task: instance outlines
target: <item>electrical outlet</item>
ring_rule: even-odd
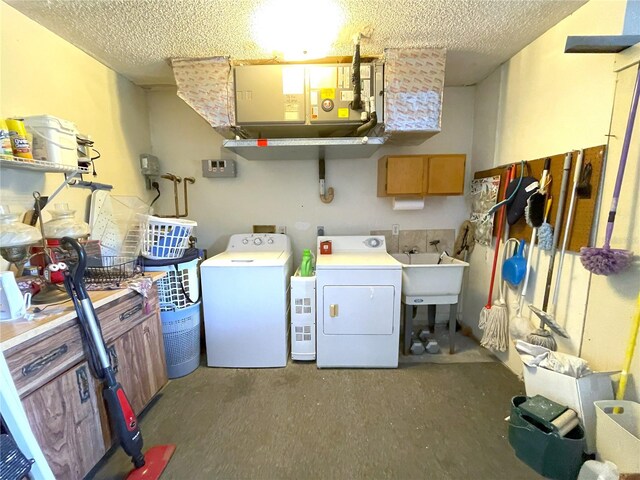
[[[277,229],[277,233],[282,234],[286,234],[286,226],[278,226]]]
[[[399,235],[399,224],[393,224],[392,227],[392,235],[395,236]]]
[[[324,226],[317,226],[317,236],[324,236]]]

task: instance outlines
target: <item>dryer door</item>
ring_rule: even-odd
[[[393,286],[325,286],[323,290],[324,303],[323,308],[323,334],[352,335],[389,335],[393,333],[394,298],[395,290]]]

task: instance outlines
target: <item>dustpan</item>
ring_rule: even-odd
[[[504,262],[502,268],[502,278],[507,281],[510,285],[515,287],[521,283],[526,273],[527,262],[524,256],[524,250],[526,243],[523,239],[519,241],[519,245],[514,255]]]

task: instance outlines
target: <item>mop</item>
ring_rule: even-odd
[[[571,165],[572,153],[568,152],[565,156],[559,202],[556,216],[553,243],[550,256],[542,310],[546,311],[549,301],[551,282],[553,275],[555,257],[560,233],[560,225],[563,219],[564,207]],[[553,351],[557,350],[557,344],[551,333],[545,329],[545,323],[543,318],[541,318],[540,327],[528,335],[526,339],[528,343],[545,347]],[[536,308],[529,304],[529,308],[536,313]]]
[[[640,292],[637,298],[637,307],[632,321],[631,332],[625,355],[624,365],[620,375],[620,379],[616,393],[615,400],[623,400],[625,394],[627,383],[627,379],[633,356],[636,344],[638,333],[640,329]]]
[[[636,75],[636,81],[623,144],[613,196],[606,229],[605,241],[602,248],[590,247],[583,247],[580,251],[580,258],[583,265],[590,272],[601,275],[608,275],[620,273],[630,265],[633,257],[633,252],[623,249],[610,249],[610,241],[612,236],[614,223],[624,175],[638,104],[640,93],[640,66]]]
[[[570,236],[574,214],[575,205],[578,194],[578,189],[579,181],[582,169],[583,157],[583,151],[580,150],[578,156],[574,172],[573,186],[571,196],[563,237],[562,247],[558,264],[558,272],[555,282],[553,299],[550,307],[546,312],[530,305],[531,310],[552,329],[566,338],[568,338],[568,334],[557,322],[555,318],[555,312],[559,294],[560,282],[566,250],[568,245],[568,240]]]
[[[500,296],[492,305],[491,303],[497,263],[502,235],[505,213],[505,208],[501,208],[497,228],[496,242],[488,300],[486,305],[482,310],[480,315],[479,326],[484,331],[480,344],[486,348],[499,351],[505,351],[508,347],[508,312],[502,288]],[[506,186],[514,177],[516,167],[512,166],[508,170],[503,197],[506,198]]]

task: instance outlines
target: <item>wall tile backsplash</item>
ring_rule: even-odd
[[[433,253],[446,251],[453,256],[453,247],[455,239],[455,229],[427,229],[425,230],[400,230],[398,235],[392,235],[391,230],[378,230],[370,231],[370,235],[384,235],[388,253],[398,253],[416,248],[419,253]],[[439,243],[432,245],[430,243],[439,240]]]

